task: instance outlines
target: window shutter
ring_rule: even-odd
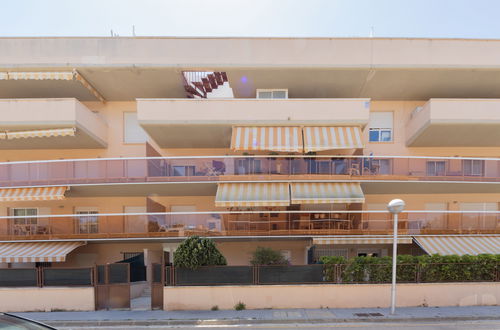
[[[370,128],[383,128],[392,129],[393,127],[393,112],[370,112],[369,124]]]

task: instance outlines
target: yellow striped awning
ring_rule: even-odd
[[[20,242],[18,243],[0,243],[0,263],[11,263],[34,262],[64,262],[66,259],[66,255],[75,249],[85,244],[85,242]]]
[[[313,244],[318,245],[326,245],[349,244],[392,244],[394,239],[387,237],[367,236],[369,237],[325,237],[313,238]],[[398,239],[398,244],[412,244],[412,237],[408,236],[399,236]]]
[[[57,200],[61,200],[65,198],[64,194],[69,187],[63,186],[58,187],[47,187],[25,188],[8,188],[0,189],[0,202],[17,201],[36,201]]]
[[[500,236],[413,236],[418,245],[426,252],[431,255],[435,254],[444,255],[467,255],[490,254],[500,254]]]
[[[10,80],[73,80],[74,74],[73,70],[68,72],[8,72],[7,75],[8,75],[7,79]]]
[[[54,137],[71,136],[75,136],[76,130],[75,128],[60,128],[58,129],[34,130],[24,131],[20,131],[6,132],[7,139],[31,138],[36,137]]]
[[[77,81],[101,102],[105,102],[104,97],[82,76],[75,68],[71,71],[57,72],[0,72],[0,80],[37,80],[41,81],[46,80],[56,80]]]
[[[359,183],[349,183],[327,182],[301,182],[297,183],[291,183],[291,204],[311,204],[334,203],[364,203],[365,200],[364,195]]]
[[[362,140],[362,135],[360,127],[331,127],[326,126],[322,127],[303,127],[304,143],[304,153],[327,150],[344,149],[351,149],[364,148]]]
[[[0,132],[0,140],[8,138],[7,137],[7,136],[5,132]]]
[[[255,127],[235,126],[232,130],[231,149],[235,151],[264,151],[287,152],[302,152],[303,148],[301,127],[281,127],[261,126]]]
[[[215,205],[218,207],[238,207],[261,206],[286,206],[290,205],[289,183],[219,183],[217,191]]]

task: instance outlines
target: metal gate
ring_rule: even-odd
[[[96,310],[111,309],[130,309],[130,265],[127,263],[115,263],[117,264],[98,265],[96,268],[96,272],[95,276],[96,280],[95,300],[96,306]]]
[[[152,264],[153,273],[152,275],[151,306],[152,309],[163,309],[163,298],[165,278],[165,267],[161,264],[156,264]]]

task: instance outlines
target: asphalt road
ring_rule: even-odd
[[[147,330],[174,329],[203,329],[201,328],[218,329],[241,328],[248,329],[270,330],[275,329],[329,329],[347,329],[351,330],[362,329],[378,330],[393,329],[405,329],[418,330],[422,329],[431,330],[485,330],[489,330],[500,329],[500,321],[494,320],[486,320],[484,321],[453,321],[431,322],[414,322],[410,323],[394,322],[353,323],[317,324],[273,324],[251,325],[238,325],[216,326],[205,325],[199,326],[165,326],[137,327],[127,327],[127,329],[143,329]],[[85,327],[85,329],[123,329],[123,327],[115,326],[109,327],[98,327],[100,328]],[[58,328],[62,330],[70,328]],[[71,328],[72,329],[84,329],[82,328]]]

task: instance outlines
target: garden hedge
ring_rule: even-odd
[[[500,266],[500,255],[492,255],[484,254],[475,256],[466,255],[462,256],[450,255],[452,256],[428,255],[419,256],[401,255],[397,257],[397,282],[456,282],[479,281],[498,281]],[[390,283],[392,274],[392,257],[358,257],[347,259],[340,257],[321,257],[321,263],[325,264],[325,280],[340,283]]]

